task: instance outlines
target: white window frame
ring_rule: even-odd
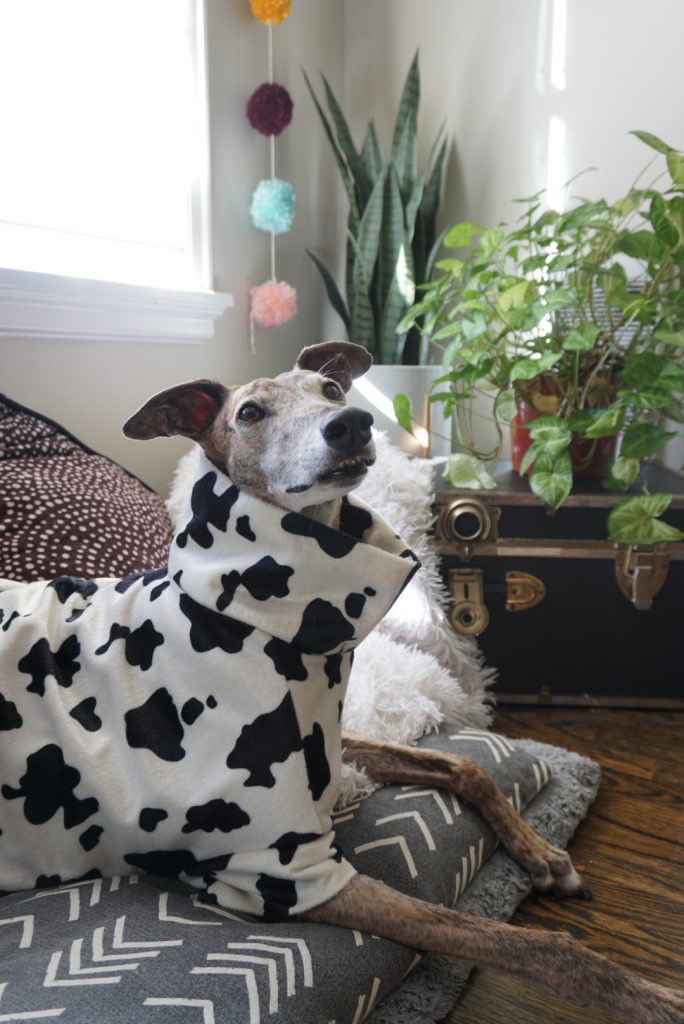
[[[202,285],[198,290],[183,290],[81,278],[0,267],[0,338],[73,339],[104,341],[167,341],[200,343],[214,336],[215,321],[234,303],[231,294],[212,291],[208,90],[205,0],[190,0],[196,59],[194,67],[198,131],[197,135],[198,173],[190,196],[193,255],[197,279]]]

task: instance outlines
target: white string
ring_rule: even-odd
[[[273,85],[274,77],[273,33],[273,26],[272,22],[268,22],[267,26],[268,34],[268,82]],[[276,282],[275,241],[275,235],[271,231],[270,240],[271,280]],[[270,135],[269,140],[270,162],[270,168],[271,180],[275,179],[275,135]]]

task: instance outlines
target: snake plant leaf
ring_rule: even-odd
[[[376,181],[362,215],[356,240],[357,241],[356,260],[362,260],[365,280],[372,282],[375,267],[379,251],[381,230],[383,223],[384,177],[379,177]]]
[[[396,170],[403,195],[406,199],[410,195],[416,175],[417,157],[416,133],[418,108],[420,97],[420,79],[418,61],[418,51],[416,51],[403,86],[393,133],[390,155],[390,161]]]
[[[613,542],[631,544],[651,544],[670,541],[676,542],[684,540],[684,532],[658,518],[666,512],[672,500],[673,495],[660,493],[627,499],[617,503],[608,516],[608,537]]]
[[[347,121],[325,76],[321,75],[325,92],[327,104],[335,126],[338,144],[346,160],[358,191],[359,205],[362,209],[372,188],[372,182],[368,174],[364,163],[354,144]]]
[[[404,210],[398,178],[394,168],[390,163],[385,177],[383,197],[382,224],[379,253],[378,284],[379,303],[381,308],[385,305],[393,280],[399,251],[403,243],[405,229]]]
[[[421,205],[421,213],[428,223],[435,221],[440,200],[440,192],[443,168],[447,151],[447,138],[443,139],[433,166],[431,175],[426,187]],[[433,150],[441,136],[444,126],[443,124],[433,144]],[[428,167],[432,160],[432,149],[428,161]]]
[[[350,340],[355,343],[366,347],[375,358],[377,354],[377,349],[375,333],[375,321],[370,296],[370,283],[365,274],[364,263],[358,241],[348,232],[348,242],[356,258],[354,262],[354,289],[347,294],[351,297],[349,313],[350,317]]]
[[[305,81],[319,116],[333,153],[350,205],[350,217],[355,214],[355,218],[358,222],[359,216],[358,205],[354,183],[348,165],[337,144],[333,130],[327,117],[314,91],[306,72],[302,70]]]
[[[398,332],[397,325],[415,298],[415,281],[411,247],[405,230],[402,243],[398,252],[390,288],[381,312],[381,334],[380,338],[381,356],[384,362],[398,362],[405,339],[405,332]]]
[[[348,333],[350,330],[350,318],[346,305],[332,276],[329,270],[316,255],[313,251],[306,249],[307,253],[317,267],[323,280],[328,298],[331,304],[343,321]]]
[[[362,147],[361,152],[361,156],[369,176],[373,182],[384,173],[384,160],[374,123],[371,119],[369,123]]]

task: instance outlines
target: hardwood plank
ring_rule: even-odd
[[[594,893],[592,901],[559,901],[534,894],[520,905],[511,923],[528,927],[564,929],[594,949],[655,980],[684,988],[684,772],[683,741],[684,713],[590,708],[561,708],[513,705],[499,708],[492,729],[515,738],[527,737],[583,753],[601,763],[603,773],[600,793],[569,847],[575,863]],[[571,1007],[524,983],[489,968],[474,971],[463,999],[443,1024],[553,1024],[616,1024],[620,1018],[607,1016],[605,1012]]]

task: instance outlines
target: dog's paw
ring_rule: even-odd
[[[561,897],[574,897],[591,899],[591,891],[576,870],[569,855],[566,851],[547,845],[543,853],[534,858],[534,863],[528,866],[535,889]]]

